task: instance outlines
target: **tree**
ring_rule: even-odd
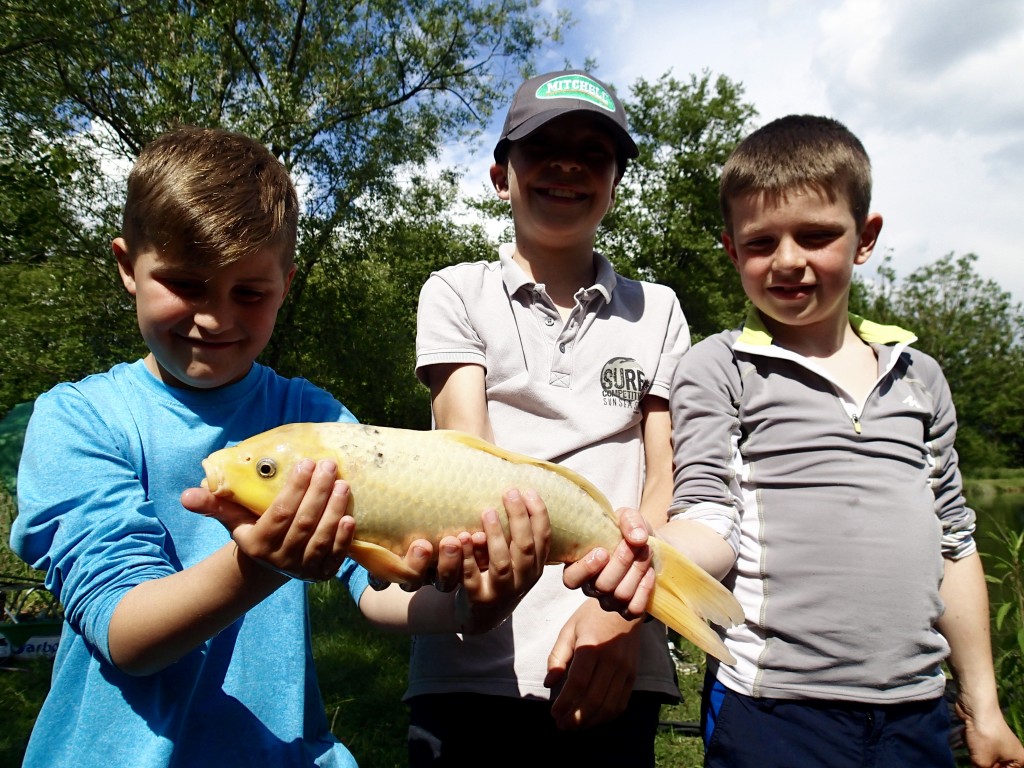
[[[0,141],[18,144],[25,159],[59,152],[74,160],[58,186],[67,214],[46,219],[44,239],[56,248],[37,259],[34,246],[11,245],[23,273],[41,270],[28,284],[58,283],[71,258],[83,255],[66,244],[107,242],[117,232],[121,180],[111,167],[126,168],[149,139],[180,123],[233,128],[261,139],[285,163],[298,183],[304,203],[297,273],[266,363],[297,365],[305,353],[320,354],[319,345],[302,336],[290,337],[299,317],[316,315],[304,306],[312,277],[343,272],[352,252],[336,249],[341,233],[358,230],[358,218],[399,187],[398,176],[435,158],[442,142],[475,133],[541,42],[558,36],[564,17],[549,18],[535,0],[366,0],[357,4],[338,0],[215,0],[199,3],[176,0],[137,0],[120,4],[103,0],[50,0],[44,5],[13,0],[0,15]],[[69,350],[91,346],[98,325],[66,326],[61,341]],[[67,379],[79,372],[69,359],[52,374]],[[17,310],[30,312],[37,294],[10,297],[24,302]],[[108,253],[106,244],[92,256]],[[99,358],[97,367],[114,361]]]
[[[854,309],[880,322],[900,325],[918,334],[917,346],[937,359],[942,368],[952,391],[958,418],[957,447],[964,467],[1024,466],[1024,308],[994,281],[984,279],[975,272],[976,254],[947,254],[931,264],[924,265],[899,282],[890,255],[879,269],[879,283],[858,288]]]
[[[683,82],[667,74],[652,83],[642,79],[633,84],[631,98],[623,99],[639,152],[619,186],[615,207],[606,219],[600,246],[622,272],[674,287],[696,339],[735,325],[742,317],[744,297],[737,275],[719,243],[722,221],[718,199],[718,185],[721,169],[730,152],[747,131],[755,109],[742,101],[742,88],[723,76],[713,79],[707,72]]]
[[[311,273],[304,303],[292,316],[288,347],[279,347],[280,362],[335,393],[362,421],[423,429],[431,428],[428,390],[414,378],[416,315],[419,291],[431,271],[458,262],[492,259],[494,249],[480,225],[458,223],[453,217],[458,191],[458,176],[448,171],[436,179],[412,178],[407,191],[373,199],[372,206],[340,231],[327,247],[337,255],[335,261],[320,260]]]

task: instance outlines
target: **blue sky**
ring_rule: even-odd
[[[1024,237],[1018,231],[1024,218],[1024,2],[1014,0],[802,0],[542,0],[546,11],[568,8],[577,21],[562,45],[545,48],[537,62],[539,70],[561,69],[566,57],[578,66],[588,56],[597,60],[596,74],[625,94],[638,78],[654,80],[670,70],[680,80],[705,69],[743,84],[747,100],[758,108],[758,124],[792,112],[828,114],[844,122],[861,138],[873,160],[875,208],[886,220],[874,263],[888,249],[901,276],[950,252],[979,254],[978,271],[1024,301]],[[446,158],[466,168],[466,185],[475,191],[483,187],[494,134],[487,133],[474,148],[451,149]]]

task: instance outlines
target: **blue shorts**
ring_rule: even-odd
[[[702,731],[705,742],[705,768],[905,768],[912,766],[935,768],[954,768],[954,758],[949,742],[949,713],[944,698],[902,704],[878,705],[849,702],[753,698],[731,691],[715,680],[706,691],[702,705]]]

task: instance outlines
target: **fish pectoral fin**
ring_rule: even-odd
[[[660,564],[648,612],[708,653],[728,664],[735,664],[736,660],[725,647],[717,633],[706,623],[708,619],[723,627],[735,626],[744,620],[742,607],[728,589],[676,549],[660,540],[653,538],[649,540],[655,550]]]
[[[402,557],[379,545],[364,541],[354,540],[349,547],[348,555],[375,576],[389,582],[404,583],[418,580],[422,575],[407,565]]]

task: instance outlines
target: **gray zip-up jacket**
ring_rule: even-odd
[[[965,504],[954,445],[956,420],[949,388],[936,360],[907,346],[917,338],[907,331],[850,316],[853,329],[876,350],[878,381],[864,402],[857,402],[811,360],[775,345],[756,312],[752,310],[742,331],[727,331],[699,342],[679,363],[671,391],[676,485],[670,515],[700,520],[720,532],[738,554],[726,582],[744,607],[746,623],[724,633],[724,641],[739,663],[718,668],[718,678],[726,687],[754,697],[823,699],[891,703],[933,698],[942,694],[944,680],[940,665],[950,649],[934,626],[944,609],[939,594],[944,558],[958,559],[974,551],[974,513]]]

